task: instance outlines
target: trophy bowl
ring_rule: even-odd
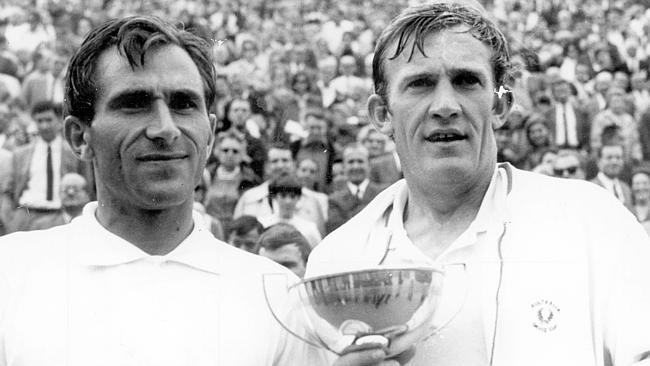
[[[311,344],[315,343],[339,355],[344,353],[347,346],[377,343],[387,348],[390,357],[401,353],[436,331],[431,321],[437,308],[445,275],[443,270],[435,267],[387,268],[381,267],[372,269],[338,273],[309,278],[287,287],[294,300],[293,309],[301,313],[311,341],[305,340]]]

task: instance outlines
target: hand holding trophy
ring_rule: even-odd
[[[288,332],[312,345],[340,355],[344,354],[350,349],[363,349],[365,345],[381,345],[386,351],[386,358],[397,356],[438,332],[457,314],[464,302],[464,295],[448,300],[451,311],[444,311],[446,319],[442,320],[436,315],[441,304],[443,285],[449,266],[444,269],[435,267],[380,267],[372,269],[350,271],[308,278],[294,284],[289,284],[286,275],[268,275],[264,277],[264,287],[267,304],[277,320]],[[279,308],[290,314],[294,321],[289,323],[280,314]],[[464,265],[460,270],[464,275]]]

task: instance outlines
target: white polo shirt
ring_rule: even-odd
[[[83,215],[66,225],[47,230],[11,234],[0,239],[0,365],[24,366],[55,365],[170,366],[231,365],[251,366],[272,365],[320,365],[320,353],[291,336],[280,327],[266,305],[263,281],[264,274],[287,275],[290,282],[296,279],[289,271],[267,259],[244,252],[215,239],[195,215],[193,232],[175,249],[165,256],[149,255],[102,227],[95,218],[96,202],[85,206]],[[278,308],[278,316],[284,319],[286,309]],[[283,298],[284,293],[273,293],[274,298]]]

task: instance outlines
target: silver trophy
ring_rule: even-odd
[[[290,333],[308,343],[341,355],[349,346],[376,343],[386,347],[389,357],[400,354],[428,337],[437,333],[457,314],[464,302],[464,295],[459,299],[450,300],[452,304],[442,319],[436,315],[442,296],[443,285],[451,267],[444,268],[428,267],[379,268],[338,273],[310,278],[291,284],[285,275],[268,275],[264,277],[264,288],[267,304],[277,321]],[[464,274],[464,265],[460,265],[460,272]]]

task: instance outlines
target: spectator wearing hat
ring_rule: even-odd
[[[269,185],[269,197],[273,211],[271,214],[257,218],[265,229],[278,223],[286,223],[291,225],[297,229],[308,241],[311,247],[314,247],[321,241],[322,237],[315,223],[300,217],[296,215],[297,211],[297,205],[302,194],[302,187],[293,174],[283,175],[278,178],[271,181]]]
[[[572,97],[570,83],[563,79],[556,79],[551,86],[554,103],[553,107],[546,112],[547,125],[554,144],[559,148],[581,149],[585,150],[589,150],[590,126],[590,118],[589,113],[576,103]]]
[[[258,245],[259,249],[259,255],[270,259],[284,266],[290,270],[300,278],[304,276],[307,260],[311,250],[311,246],[305,237],[296,228],[289,224],[283,223],[278,223],[266,229],[260,236]]]

